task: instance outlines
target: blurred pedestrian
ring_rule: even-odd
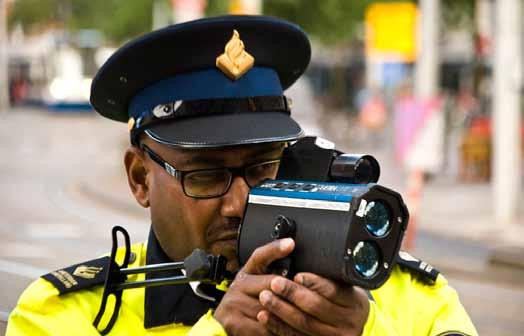
[[[28,82],[21,70],[16,70],[13,75],[9,80],[9,96],[11,105],[17,105],[22,103],[26,100],[28,92]]]
[[[411,251],[414,247],[420,208],[420,204],[425,183],[430,176],[436,174],[442,169],[444,138],[444,115],[441,110],[442,106],[441,100],[437,98],[421,101],[414,96],[411,83],[407,81],[399,87],[394,107],[395,151],[396,158],[402,165],[407,174],[406,199],[410,214],[410,220],[403,247]]]
[[[359,109],[358,119],[359,125],[365,130],[367,141],[375,148],[379,146],[381,141],[381,137],[387,120],[387,109],[382,95],[379,89],[373,86],[368,89],[362,89],[357,96],[357,105]]]

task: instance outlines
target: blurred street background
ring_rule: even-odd
[[[408,1],[334,0],[89,0],[0,0],[0,240],[0,333],[4,332],[8,316],[22,290],[36,277],[61,267],[93,258],[111,249],[110,230],[116,224],[127,228],[134,242],[147,239],[149,225],[148,214],[133,200],[124,175],[123,153],[129,142],[127,125],[103,119],[91,109],[88,100],[92,76],[118,46],[135,36],[176,22],[229,13],[265,14],[281,17],[299,24],[311,36],[313,53],[306,75],[286,92],[293,100],[293,115],[309,134],[330,139],[343,151],[374,154],[381,164],[381,184],[401,192],[412,214],[403,247],[438,268],[457,290],[481,335],[524,335],[524,235],[523,166],[524,148],[523,97],[523,5],[521,0],[430,0]]]

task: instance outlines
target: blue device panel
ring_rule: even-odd
[[[324,182],[298,181],[292,180],[269,180],[251,190],[249,194],[256,195],[279,197],[296,198],[342,202],[350,202],[355,195],[364,192],[370,188],[366,185],[359,185],[338,183]]]

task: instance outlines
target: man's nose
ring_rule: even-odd
[[[246,204],[248,194],[250,189],[245,180],[242,176],[235,176],[232,181],[230,188],[227,193],[223,197],[223,202],[222,206],[221,211],[222,216],[227,217],[237,217],[242,218]]]

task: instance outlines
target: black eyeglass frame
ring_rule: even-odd
[[[233,179],[238,176],[241,176],[249,187],[252,188],[256,185],[251,185],[246,177],[246,170],[253,167],[273,163],[280,163],[281,159],[276,159],[254,163],[240,167],[227,167],[209,168],[190,170],[185,171],[177,169],[169,163],[163,159],[156,153],[146,145],[142,144],[139,146],[143,151],[147,153],[152,160],[160,166],[170,175],[175,178],[181,183],[184,194],[189,197],[200,199],[204,199],[217,198],[227,194],[232,184]],[[203,171],[217,171],[219,170],[226,170],[231,173],[227,186],[223,192],[219,194],[211,196],[196,196],[187,193],[184,182],[184,177],[188,174]]]

